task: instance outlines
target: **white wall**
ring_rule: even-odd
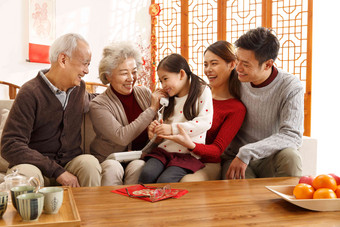
[[[102,0],[98,1],[88,0],[75,1],[63,0],[56,0],[56,37],[69,32],[81,33],[90,44],[92,52],[92,59],[90,67],[90,72],[83,80],[88,81],[99,82],[97,71],[103,48],[112,41],[129,40],[144,47],[149,44],[151,27],[150,17],[148,11],[151,0]],[[28,55],[28,0],[0,0],[0,28],[2,29],[0,39],[0,80],[9,82],[20,85],[37,75],[38,70],[49,67],[49,64],[31,63],[26,62]],[[7,91],[0,88],[0,99],[8,97]]]
[[[318,138],[318,160],[317,173],[324,173],[334,172],[340,174],[340,149],[337,142],[340,141],[340,122],[339,118],[340,114],[339,102],[340,96],[340,73],[338,68],[340,48],[337,27],[340,21],[339,13],[340,1],[334,0],[323,1],[319,0],[314,0],[313,31],[313,60],[312,103],[312,137]],[[97,81],[97,68],[103,47],[112,40],[129,40],[147,43],[150,38],[150,18],[148,14],[148,8],[151,0],[102,0],[98,1],[88,0],[75,1],[63,0],[57,0],[56,13],[57,18],[56,25],[56,36],[69,32],[77,32],[83,35],[89,41],[93,54],[90,69],[90,74],[85,77],[85,81]],[[0,0],[0,28],[2,29],[0,39],[0,79],[20,85],[36,75],[37,71],[49,66],[45,64],[29,63],[25,61],[28,55],[28,0]],[[0,88],[0,99],[8,94]]]
[[[48,67],[44,64],[27,63],[26,61],[28,54],[28,1],[22,0],[0,0],[0,26],[1,30],[0,43],[0,48],[1,52],[0,57],[0,80],[11,82],[15,84],[21,85],[37,73],[37,69]]]
[[[311,127],[312,137],[318,138],[318,160],[317,173],[329,173],[334,172],[340,174],[340,164],[339,160],[340,154],[340,119],[340,71],[338,67],[340,58],[339,55],[340,52],[339,37],[340,32],[338,28],[340,20],[339,11],[340,5],[340,1],[336,0],[330,0],[326,1],[318,0],[314,0],[313,31],[313,52],[312,91],[312,129]]]

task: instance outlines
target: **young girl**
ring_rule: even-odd
[[[157,72],[163,89],[169,96],[169,105],[165,108],[164,115],[164,122],[154,121],[149,127],[149,135],[152,139],[154,133],[158,135],[174,135],[179,134],[178,125],[185,130],[189,137],[194,141],[198,143],[205,143],[206,131],[210,129],[212,122],[213,110],[211,90],[203,80],[191,72],[190,68],[185,58],[178,54],[171,54],[163,59],[158,65]],[[185,147],[179,144],[169,140],[163,140],[151,153],[145,156],[146,163],[139,178],[139,183],[152,183],[177,182],[186,174],[195,172],[205,166],[200,160],[200,156],[192,153]]]
[[[194,181],[198,181],[217,180],[221,178],[221,155],[231,142],[239,130],[243,122],[247,110],[240,100],[240,82],[235,68],[236,62],[235,50],[232,44],[226,41],[220,40],[210,45],[204,52],[204,72],[207,77],[212,92],[214,113],[212,126],[208,131],[206,137],[206,143],[202,144],[194,143],[188,136],[185,131],[180,131],[179,135],[163,136],[161,138],[169,139],[186,147],[195,154],[200,156],[206,166],[193,174],[188,174],[180,180],[181,182]]]

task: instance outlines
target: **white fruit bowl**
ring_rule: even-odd
[[[340,199],[295,199],[293,192],[295,185],[284,185],[282,186],[265,186],[267,189],[273,192],[284,199],[285,200],[293,204],[303,208],[315,211],[339,211],[340,209]]]

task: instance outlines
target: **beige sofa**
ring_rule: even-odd
[[[303,144],[300,149],[302,160],[303,171],[302,175],[316,175],[317,147],[317,140],[309,137],[303,137]],[[82,147],[85,153],[89,153],[90,144],[93,139],[95,135],[90,118],[87,113],[86,115],[85,113],[82,128]],[[0,111],[1,115],[0,122],[0,135],[2,132],[2,128],[7,117],[9,109],[10,109],[14,100],[0,100]],[[8,163],[0,156],[0,183],[1,183],[6,172],[8,167]]]

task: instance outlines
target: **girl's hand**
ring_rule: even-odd
[[[154,133],[158,134],[157,135],[157,136],[166,135],[171,135],[172,133],[172,128],[170,124],[163,124],[163,120],[161,120],[161,124],[157,125],[154,130]]]
[[[179,134],[175,135],[160,135],[161,138],[171,140],[189,149],[194,149],[196,145],[192,141],[188,134],[185,131],[180,124],[177,124],[177,126],[179,130]]]
[[[152,108],[156,113],[160,107],[160,98],[165,97],[167,97],[166,93],[162,90],[161,89],[157,89],[152,93],[151,98],[151,103],[150,108]]]

